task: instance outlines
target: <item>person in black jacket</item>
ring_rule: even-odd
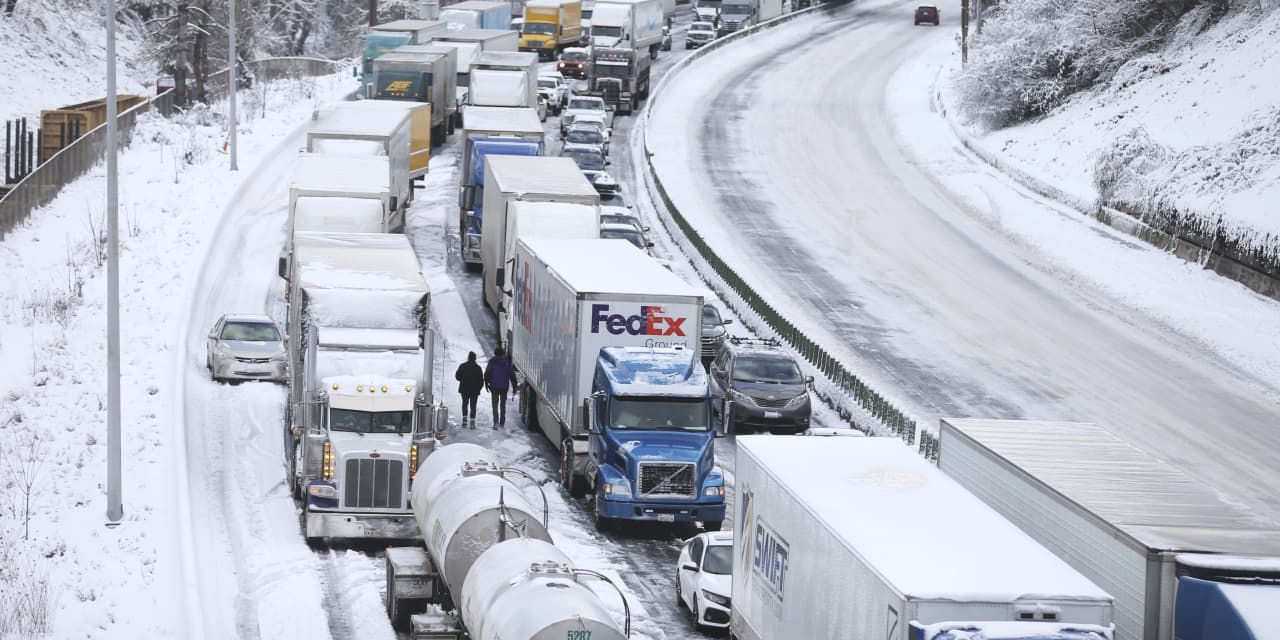
[[[455,377],[459,382],[458,390],[462,398],[462,426],[466,427],[468,419],[473,429],[475,426],[477,399],[485,385],[484,373],[476,361],[477,357],[475,352],[469,352],[467,361],[461,364],[456,371]]]

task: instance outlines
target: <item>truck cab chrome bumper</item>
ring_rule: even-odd
[[[305,522],[305,534],[307,538],[365,539],[410,540],[420,540],[420,531],[413,513],[397,514],[331,513],[327,512],[307,511]]]

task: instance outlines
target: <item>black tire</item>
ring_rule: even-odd
[[[595,528],[599,533],[607,533],[613,530],[614,520],[604,517],[600,514],[599,503],[599,492],[592,492],[591,505],[591,511]]]
[[[582,499],[586,493],[585,483],[574,469],[574,444],[572,438],[566,437],[561,441],[560,482],[572,499]]]
[[[703,521],[703,530],[707,532],[716,532],[720,531],[723,525],[723,521]]]

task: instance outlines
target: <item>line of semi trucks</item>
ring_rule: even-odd
[[[559,485],[586,505],[600,530],[637,520],[719,530],[726,519],[725,476],[716,462],[709,387],[701,363],[702,294],[627,241],[599,239],[599,193],[571,159],[547,157],[543,128],[530,104],[482,104],[447,89],[462,87],[490,95],[491,70],[515,87],[536,72],[534,53],[485,48],[511,40],[472,29],[456,29],[425,40],[420,34],[366,62],[362,88],[370,98],[316,109],[289,185],[288,232],[279,272],[286,280],[290,407],[284,433],[290,485],[301,506],[303,534],[314,544],[337,538],[418,542],[386,550],[388,615],[414,638],[626,638],[631,624],[625,597],[605,576],[576,566],[553,542],[544,487],[475,444],[446,444],[448,412],[432,392],[434,360],[430,294],[417,256],[402,232],[416,181],[426,172],[432,149],[462,125],[458,228],[463,256],[481,272],[484,303],[494,312],[521,379],[518,413],[525,426],[542,433],[559,450]],[[738,437],[735,476],[733,596],[727,623],[734,638],[1168,640],[1259,640],[1280,634],[1280,535],[1138,451],[1088,425],[953,420],[942,423],[939,466],[932,466],[892,439]],[[458,59],[469,46],[479,53],[464,73]],[[504,67],[486,54],[526,61]]]

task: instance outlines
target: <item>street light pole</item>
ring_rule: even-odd
[[[229,64],[228,75],[229,91],[229,146],[230,170],[238,171],[237,158],[237,101],[238,79],[238,61],[236,35],[236,0],[229,0]]]
[[[107,130],[107,240],[108,274],[107,328],[108,334],[108,367],[107,378],[108,394],[107,525],[112,526],[118,525],[123,516],[121,481],[121,442],[119,300],[118,189],[117,170],[117,116],[115,27],[116,17],[115,0],[107,0],[107,27]]]

